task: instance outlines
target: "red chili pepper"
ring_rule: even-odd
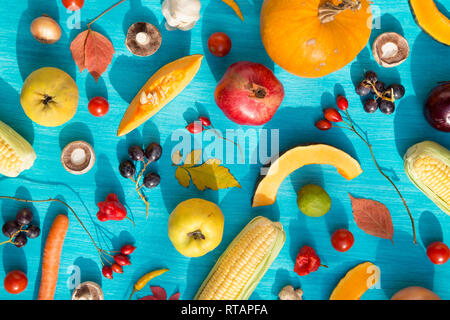
[[[308,246],[303,246],[300,250],[298,255],[296,259],[296,263],[294,267],[294,270],[298,275],[303,276],[308,275],[309,273],[317,271],[321,265],[321,261],[314,249]]]
[[[102,222],[109,220],[117,220],[115,221],[123,220],[127,215],[127,211],[125,207],[120,203],[116,194],[112,193],[107,196],[105,201],[98,203],[99,211],[97,214],[97,218]]]

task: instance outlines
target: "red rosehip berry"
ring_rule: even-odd
[[[204,129],[202,123],[198,121],[194,121],[186,126],[186,129],[192,134],[194,134],[201,133],[203,130]]]
[[[330,121],[323,119],[316,122],[315,125],[319,130],[325,131],[331,129],[332,125]]]
[[[337,106],[340,109],[345,111],[348,107],[348,101],[345,96],[339,95],[338,95],[336,100]]]
[[[337,110],[333,108],[329,108],[324,110],[324,115],[327,120],[331,122],[340,122],[342,121],[342,117],[338,110]]]
[[[211,122],[209,118],[202,116],[201,115],[198,119],[201,123],[203,126],[207,127],[211,126]]]
[[[109,266],[104,266],[102,269],[102,273],[104,277],[109,279],[113,279],[113,272],[111,267]]]
[[[126,255],[122,254],[116,254],[114,257],[115,262],[119,265],[122,266],[130,265],[131,263],[129,259]]]
[[[129,255],[137,248],[132,245],[129,244],[122,246],[121,251],[122,254],[125,255]]]
[[[122,266],[118,265],[120,264],[115,263],[113,264],[112,264],[111,268],[113,272],[122,274],[123,273],[123,269]]]

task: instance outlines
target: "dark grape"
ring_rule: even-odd
[[[2,231],[5,236],[9,238],[20,229],[20,225],[15,221],[9,221],[5,223],[2,228]]]
[[[145,151],[145,154],[146,158],[152,162],[158,161],[160,158],[162,154],[162,148],[160,144],[156,143],[150,143],[152,144],[148,145]]]
[[[139,146],[131,146],[128,151],[128,153],[131,159],[135,161],[143,161],[145,157],[144,150]]]
[[[24,209],[19,210],[16,215],[16,221],[21,225],[27,225],[31,223],[33,219],[33,215],[31,209],[27,208],[22,208]]]
[[[40,234],[41,231],[39,227],[34,225],[29,225],[27,229],[26,236],[31,239],[37,238]]]
[[[370,113],[375,113],[373,112],[377,111],[378,107],[377,101],[373,99],[369,99],[364,102],[364,108],[365,112]]]
[[[379,108],[382,113],[387,114],[392,114],[395,110],[395,105],[393,102],[386,100],[382,99],[379,103]]]
[[[27,238],[25,234],[21,233],[15,237],[14,241],[14,245],[19,248],[20,248],[26,245],[27,241]]]
[[[355,90],[358,95],[360,96],[364,96],[368,95],[371,91],[371,90],[370,86],[369,86],[363,82],[362,82],[358,84]]]
[[[148,173],[144,178],[143,182],[146,188],[153,188],[159,185],[160,183],[160,176],[156,173]]]
[[[136,170],[135,166],[131,161],[127,160],[125,161],[124,161],[120,164],[119,169],[120,174],[125,178],[130,178],[134,176],[136,172]]]
[[[378,81],[378,77],[376,73],[373,71],[367,71],[365,74],[365,80],[366,80],[374,84],[375,83]]]
[[[386,88],[385,84],[381,81],[377,81],[374,85],[376,90],[380,93],[381,93],[381,94],[385,92]],[[372,92],[375,93],[375,89],[374,91],[372,87]]]
[[[401,99],[405,94],[405,90],[404,86],[403,86],[399,84],[392,84],[394,85],[390,85],[387,89],[387,92],[388,90],[390,94],[392,88],[394,95],[394,99]]]

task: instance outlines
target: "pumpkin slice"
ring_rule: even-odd
[[[340,281],[330,296],[330,300],[359,300],[365,292],[379,281],[380,272],[377,266],[370,262],[367,262],[360,264],[349,271]]]
[[[252,207],[271,205],[275,202],[278,189],[285,178],[294,171],[306,165],[315,164],[328,164],[334,166],[343,177],[350,180],[363,173],[359,163],[348,154],[341,150],[329,145],[321,144],[315,144],[313,145],[301,146],[295,147],[282,154],[279,158],[272,162],[266,174],[257,185],[253,200]]]
[[[197,73],[200,67],[203,55],[197,54],[195,55],[187,56],[169,63],[160,69],[149,79],[130,104],[120,124],[117,135],[122,136],[128,133],[138,127],[154,115],[179,94],[191,81]]]
[[[446,45],[450,45],[450,20],[444,14],[440,12],[433,0],[409,0],[409,3],[414,16],[416,22],[422,30],[436,40]]]

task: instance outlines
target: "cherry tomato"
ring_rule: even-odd
[[[433,264],[440,265],[444,264],[449,260],[450,256],[450,251],[447,245],[441,242],[435,242],[430,244],[427,248],[427,255]]]
[[[65,8],[69,9],[67,10],[75,11],[79,10],[83,7],[84,3],[84,0],[62,0],[62,2]]]
[[[101,97],[96,97],[91,99],[89,103],[88,108],[91,114],[97,117],[101,117],[107,114],[109,110],[109,104],[107,100],[105,98]]]
[[[353,245],[354,243],[354,239],[353,234],[349,231],[345,229],[337,229],[333,234],[331,238],[332,245],[337,251],[342,252],[348,251]]]
[[[224,33],[222,32],[216,32],[211,35],[208,40],[208,47],[211,53],[216,56],[219,57],[224,57],[230,52],[232,45],[230,38]]]
[[[6,276],[4,280],[4,286],[7,292],[8,292],[12,294],[18,294],[24,291],[27,287],[28,282],[27,277],[22,271],[15,270],[10,272],[6,275]]]

